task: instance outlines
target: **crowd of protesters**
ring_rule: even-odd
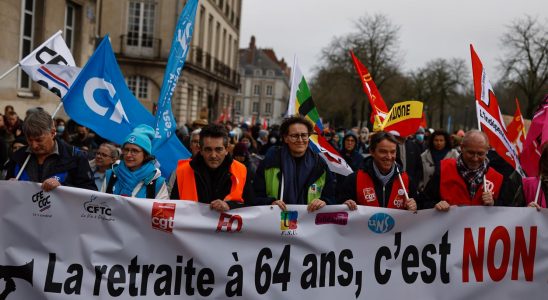
[[[409,138],[383,132],[371,132],[366,128],[326,129],[321,133],[326,140],[348,164],[353,173],[347,176],[332,173],[328,165],[310,146],[311,135],[316,134],[306,118],[296,116],[287,118],[282,124],[263,128],[261,124],[209,124],[205,118],[180,126],[176,132],[183,145],[192,152],[192,157],[178,162],[177,169],[171,174],[160,174],[151,145],[155,131],[147,125],[137,126],[126,138],[122,146],[110,143],[87,128],[70,120],[54,118],[39,107],[27,111],[23,120],[9,104],[0,118],[0,163],[2,179],[25,180],[42,183],[44,190],[49,191],[61,185],[73,186],[115,194],[143,198],[192,200],[210,204],[212,210],[223,211],[243,206],[264,205],[276,205],[283,209],[289,204],[307,205],[310,212],[332,204],[346,204],[351,211],[362,205],[411,210],[433,208],[445,212],[453,205],[481,205],[546,207],[546,193],[548,189],[548,150],[543,151],[539,165],[540,175],[523,179],[491,149],[485,133],[475,130],[466,132],[459,130],[451,134],[445,131],[421,128]]]

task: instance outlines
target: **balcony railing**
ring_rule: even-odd
[[[240,76],[237,70],[232,69],[227,65],[223,63],[199,47],[193,46],[190,54],[189,61],[195,66],[207,72],[222,78],[223,79],[231,82],[236,85],[239,84]]]
[[[120,41],[121,45],[120,49],[122,55],[127,57],[156,59],[160,58],[161,39],[159,39],[144,35],[140,37],[139,36],[125,35],[121,35]]]

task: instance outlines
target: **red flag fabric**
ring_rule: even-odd
[[[548,95],[546,95],[543,101],[539,106],[537,110],[534,114],[526,137],[521,158],[522,165],[524,170],[528,176],[538,176],[538,163],[540,159],[542,145],[548,141]]]
[[[487,134],[491,147],[507,162],[515,169],[521,172],[521,169],[517,153],[513,144],[507,139],[506,131],[498,103],[484,68],[480,59],[474,50],[473,46],[470,45],[475,96],[478,121],[481,126],[481,130]]]
[[[422,114],[422,119],[420,124],[420,128],[421,127],[425,129],[427,129],[428,128],[427,123],[426,116],[424,112]]]
[[[374,126],[374,130],[379,128],[379,127],[384,121],[389,111],[372,78],[369,72],[366,67],[362,64],[354,54],[353,51],[349,51],[351,56],[356,70],[359,76],[362,83],[362,87],[365,93],[368,97],[372,108],[371,118],[370,120],[372,124],[377,124],[377,126]]]
[[[519,103],[516,97],[516,110],[512,121],[508,124],[507,129],[507,136],[510,141],[515,145],[518,156],[522,153],[526,135],[525,129],[525,125],[523,119],[520,109]]]

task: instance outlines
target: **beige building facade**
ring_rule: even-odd
[[[237,70],[241,0],[201,0],[198,5],[191,47],[183,70],[172,99],[173,112],[178,124],[189,123],[196,119],[207,118],[211,121],[216,119],[219,114],[233,105],[239,82],[239,76]],[[154,111],[161,87],[177,19],[187,0],[164,0],[160,1],[146,0],[111,0],[102,2],[99,13],[101,21],[99,31],[102,36],[109,33],[118,62],[130,88],[148,110]]]
[[[0,48],[0,74],[6,71],[61,28],[78,66],[83,67],[95,49],[96,43],[102,37],[109,34],[116,57],[129,88],[147,109],[153,112],[157,103],[177,19],[187,0],[0,0],[0,38],[3,42]],[[238,61],[239,38],[242,0],[199,0],[190,52],[172,99],[173,111],[178,123],[189,123],[201,117],[215,120],[223,111],[233,108],[235,96],[239,86]],[[46,89],[31,81],[18,69],[0,81],[0,111],[6,105],[13,105],[21,116],[28,108],[40,106],[51,112],[59,102],[59,98]]]
[[[72,0],[0,0],[0,39],[1,43],[0,50],[0,75],[7,71],[51,36],[61,29],[64,39],[71,50],[77,66],[83,66],[94,51],[97,32],[96,1]],[[3,108],[7,105],[12,105],[17,113],[23,118],[26,110],[32,107],[40,106],[52,113],[60,102],[59,98],[48,90],[35,83],[18,68],[0,81],[0,112],[3,113]]]

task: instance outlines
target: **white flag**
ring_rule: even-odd
[[[22,69],[35,81],[48,89],[62,98],[68,90],[81,69],[76,67],[74,59],[69,49],[61,35],[61,31],[59,31],[51,37],[27,56],[19,62]]]

